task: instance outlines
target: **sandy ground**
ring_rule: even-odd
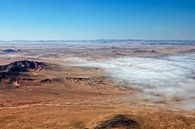
[[[119,122],[116,127],[103,127],[100,129],[126,129],[130,128],[143,129],[195,129],[195,110],[186,110],[170,106],[165,102],[160,102],[156,103],[142,99],[137,99],[136,94],[142,92],[129,86],[128,87],[121,87],[111,78],[107,77],[102,69],[81,67],[76,67],[65,65],[63,65],[69,62],[68,58],[76,56],[84,57],[87,56],[100,59],[104,58],[117,57],[122,55],[129,56],[161,56],[169,54],[174,54],[192,52],[195,48],[195,46],[180,46],[176,45],[152,46],[143,46],[145,47],[127,45],[121,46],[95,46],[97,47],[83,46],[74,47],[72,46],[55,46],[53,49],[51,46],[47,46],[42,49],[40,47],[30,46],[23,47],[27,51],[20,53],[1,54],[0,56],[1,64],[6,64],[18,60],[28,59],[29,60],[37,60],[59,65],[59,69],[51,70],[42,70],[35,74],[34,71],[29,72],[27,76],[21,76],[21,80],[19,82],[20,86],[16,87],[12,85],[3,85],[1,82],[0,95],[0,128],[3,129],[88,129],[97,129],[98,125],[105,121],[110,119],[117,115],[127,116],[129,120],[133,120],[137,123],[135,127],[127,127]],[[40,83],[40,82],[45,79],[55,80],[56,81]],[[2,49],[7,48],[11,46],[3,46]],[[14,47],[14,49],[21,47],[20,45]]]

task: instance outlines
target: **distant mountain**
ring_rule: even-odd
[[[165,44],[182,45],[184,44],[187,45],[195,44],[195,40],[147,40],[131,39],[100,39],[96,40],[31,40],[21,40],[5,41],[0,41],[0,44],[43,44],[47,45],[66,44],[84,44],[82,45],[89,44],[102,44],[117,43],[134,44],[147,44],[151,45],[160,44]]]
[[[5,49],[1,51],[4,53],[12,53],[21,52],[23,50],[17,49],[19,50],[9,49]]]

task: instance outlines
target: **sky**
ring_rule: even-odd
[[[148,39],[177,40],[195,40],[195,0],[0,0],[0,40],[69,40],[100,39]]]

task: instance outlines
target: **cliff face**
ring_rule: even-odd
[[[32,61],[25,60],[23,61],[18,61],[8,64],[9,65],[0,66],[0,82],[3,79],[8,79],[12,80],[16,78],[19,74],[19,73],[23,72],[27,72],[31,69],[37,70],[36,69],[48,68],[48,65],[44,63],[40,62]]]

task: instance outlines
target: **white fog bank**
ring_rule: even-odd
[[[157,58],[130,57],[126,57],[114,58],[107,60],[96,60],[80,58],[76,58],[72,59],[73,63],[77,66],[92,67],[96,67],[104,69],[109,76],[117,79],[126,81],[136,88],[142,89],[145,93],[154,94],[158,94],[167,98],[171,98],[194,99],[195,97],[195,54],[184,54],[182,55],[175,55]]]

